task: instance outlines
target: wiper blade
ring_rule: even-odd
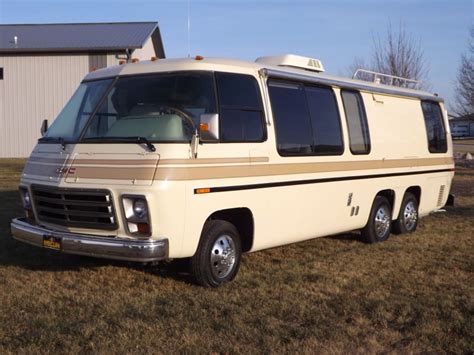
[[[92,141],[90,142],[99,141],[126,142],[128,142],[140,144],[145,144],[148,148],[150,151],[154,152],[156,151],[156,147],[146,138],[141,136],[131,137],[119,137],[113,136],[107,137],[103,136],[105,137],[87,137],[82,139],[82,141]]]
[[[55,142],[60,143],[63,150],[65,149],[66,145],[66,143],[63,137],[42,137],[38,139],[38,142]]]

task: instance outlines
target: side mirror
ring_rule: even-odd
[[[41,131],[41,136],[45,136],[44,135],[48,129],[48,120],[46,119],[44,119],[41,126],[40,133]]]
[[[199,133],[200,137],[200,141],[205,142],[215,142],[219,141],[219,114],[201,114],[200,118]]]

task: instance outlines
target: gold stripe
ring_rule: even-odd
[[[156,169],[156,176],[154,167],[111,167],[106,164],[96,164],[101,166],[93,166],[89,167],[72,165],[74,172],[67,175],[71,178],[77,177],[91,179],[130,180],[173,180],[189,180],[250,177],[319,173],[398,168],[414,168],[441,165],[453,165],[453,159],[449,157],[441,158],[409,159],[375,160],[335,162],[301,163],[269,164],[250,165],[247,158],[231,158],[233,163],[238,159],[244,159],[247,164],[228,166],[212,166],[206,167],[200,166],[164,167]],[[25,168],[25,172],[35,175],[57,175],[56,169],[61,166],[42,166],[38,164],[30,164]],[[166,160],[160,161],[159,166],[163,161],[168,162],[162,165],[180,164],[191,162],[197,162],[197,164],[217,164],[223,161],[229,162],[230,158],[214,159]],[[258,162],[268,161],[267,157],[256,158]],[[103,160],[90,160],[96,162],[106,162]]]
[[[403,168],[413,168],[440,165],[453,165],[453,158],[428,158],[426,159],[375,160],[340,162],[300,163],[288,164],[273,164],[206,167],[161,168],[157,169],[155,179],[160,180],[190,180],[250,177],[320,173],[380,169]]]

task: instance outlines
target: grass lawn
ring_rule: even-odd
[[[474,341],[474,169],[458,168],[453,189],[457,197],[456,206],[445,213],[436,213],[420,221],[418,232],[409,236],[393,236],[386,242],[374,245],[367,245],[359,241],[357,233],[323,238],[243,256],[241,271],[234,282],[216,290],[204,289],[192,284],[182,263],[176,262],[147,266],[60,254],[15,242],[9,235],[9,222],[14,216],[22,215],[17,188],[23,160],[0,160],[0,353],[127,352],[187,352],[260,353],[264,352],[343,353],[389,352],[402,353],[473,353]]]

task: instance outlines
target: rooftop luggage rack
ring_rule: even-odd
[[[357,69],[353,75],[351,79],[357,79],[365,81],[371,81],[377,84],[382,84],[401,87],[415,89],[420,89],[422,82],[418,80],[410,79],[388,74],[381,73],[369,70],[363,69]]]

